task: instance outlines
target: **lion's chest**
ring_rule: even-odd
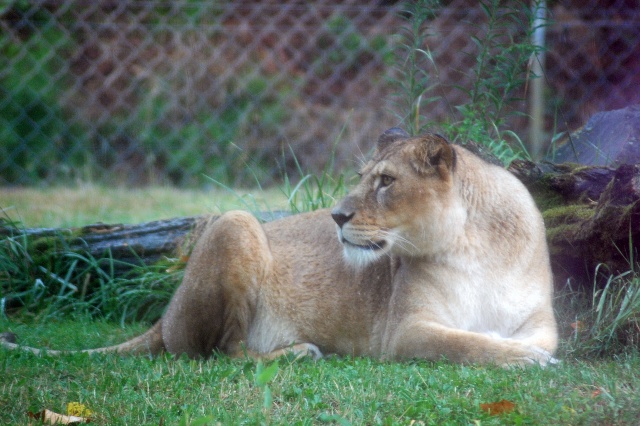
[[[399,274],[392,303],[409,307],[405,311],[422,318],[426,321],[432,321],[451,328],[509,337],[524,321],[531,309],[532,301],[524,294],[516,289],[515,279],[507,274],[497,275],[490,272],[481,272],[470,263],[463,268],[455,268],[433,264],[428,268],[416,272]],[[396,314],[400,316],[405,314],[397,309]]]

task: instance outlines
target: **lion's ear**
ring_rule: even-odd
[[[378,153],[394,142],[400,140],[409,138],[410,136],[406,131],[398,127],[394,127],[389,129],[382,133],[378,139],[377,146],[376,145]]]
[[[435,134],[424,135],[416,149],[413,163],[414,167],[419,173],[424,174],[431,170],[435,169],[443,179],[447,179],[455,169],[456,163],[456,153],[452,145],[442,136]]]

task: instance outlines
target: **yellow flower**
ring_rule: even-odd
[[[69,402],[67,406],[67,415],[81,417],[88,417],[94,413],[88,409],[85,405],[78,402]]]

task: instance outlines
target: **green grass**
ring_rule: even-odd
[[[268,211],[288,208],[287,197],[281,189],[241,190],[227,191],[223,189],[201,190],[180,189],[165,187],[157,187],[130,189],[119,187],[107,187],[86,184],[75,187],[57,187],[41,189],[29,188],[0,188],[0,217],[8,218],[27,227],[63,227],[80,226],[100,222],[112,224],[117,223],[133,224],[154,220],[222,212],[238,208],[255,211]]]
[[[571,333],[566,336],[565,347],[567,354],[583,357],[606,356],[624,352],[631,348],[640,349],[640,277],[638,273],[637,266],[619,274],[611,274],[602,264],[596,271],[597,280],[592,284],[592,292],[574,290],[569,288],[563,289],[558,296],[564,315],[568,312],[573,313],[573,318],[565,316],[566,323],[570,323]]]
[[[0,351],[3,379],[0,385],[0,424],[26,424],[28,411],[51,410],[63,413],[68,402],[81,402],[94,412],[93,423],[115,425],[177,424],[184,419],[211,416],[213,424],[388,424],[543,424],[547,425],[598,424],[636,424],[640,414],[640,356],[628,356],[594,362],[565,360],[560,366],[544,369],[536,368],[507,370],[494,367],[462,366],[421,361],[404,363],[382,362],[366,358],[330,357],[318,361],[281,359],[268,375],[260,374],[262,368],[252,361],[222,357],[205,361],[193,361],[164,356],[155,359],[109,355],[73,355],[54,358],[17,352]],[[10,328],[21,334],[25,343],[49,345],[54,348],[77,348],[97,345],[125,338],[140,331],[140,326],[132,326],[125,329],[103,322],[62,321],[21,323],[0,321],[0,329]],[[516,403],[515,411],[492,417],[480,409],[480,404],[504,400]],[[267,387],[271,398],[264,398]]]

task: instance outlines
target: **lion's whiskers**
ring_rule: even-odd
[[[394,242],[392,243],[408,253],[410,253],[413,251],[410,249],[414,249],[414,252],[418,250],[417,246],[411,242],[411,241],[395,232],[387,230],[379,230],[379,235],[383,237],[386,240],[390,240]]]

